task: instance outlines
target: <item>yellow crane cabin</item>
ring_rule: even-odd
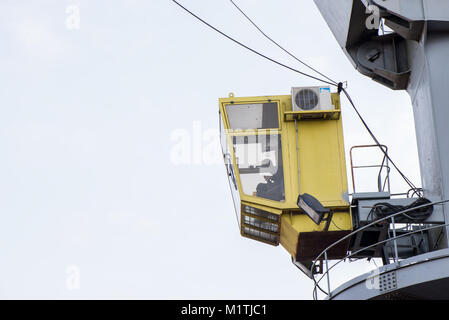
[[[236,212],[240,220],[241,236],[276,246],[280,244],[287,250],[295,261],[309,265],[327,246],[351,232],[353,226],[349,203],[340,101],[339,93],[331,93],[330,87],[310,87],[306,88],[293,88],[291,95],[249,97],[234,97],[233,93],[226,98],[219,99],[220,133],[223,156]],[[344,257],[349,243],[343,242],[328,252],[328,259]]]

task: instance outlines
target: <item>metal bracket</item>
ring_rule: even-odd
[[[355,58],[361,73],[371,77],[374,80],[395,90],[401,90],[406,89],[411,72],[407,62],[407,51],[406,40],[397,34],[389,34],[387,35],[377,36],[367,41],[362,42],[354,46],[355,51],[357,52]]]

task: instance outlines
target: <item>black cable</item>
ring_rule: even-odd
[[[272,62],[285,68],[310,78],[333,86],[337,86],[339,94],[342,90],[343,91],[365,127],[373,139],[401,176],[414,191],[419,190],[402,172],[391,159],[386,152],[382,147],[377,139],[370,129],[357,109],[350,96],[344,87],[342,82],[338,83],[338,84],[321,79],[288,66],[253,49],[226,34],[210,24],[192,12],[175,0],[171,0],[181,8],[201,22],[218,33],[239,45],[248,50]],[[421,196],[420,192],[417,193]]]
[[[337,86],[337,84],[319,78],[300,71],[284,64],[259,52],[249,47],[221,31],[204,20],[183,6],[175,0],[170,0],[172,1],[188,13],[207,26],[220,34],[225,37],[246,49],[272,62],[285,68],[305,76],[313,79],[333,86]]]
[[[387,202],[376,203],[373,207],[368,215],[368,220],[371,215],[374,219],[374,215],[377,219],[381,219],[402,211],[410,209],[431,203],[428,199],[420,198],[415,201],[409,205],[404,206],[400,205],[393,205]],[[395,219],[395,223],[422,223],[432,214],[433,210],[433,206],[426,206],[428,207],[421,208],[411,211],[406,214],[398,215]]]
[[[248,15],[232,0],[229,1],[235,6],[235,7],[261,34],[278,47],[290,56],[303,65],[325,78],[331,82],[335,85],[339,84],[338,83],[320,72],[303,61],[287,50],[265,33]]]
[[[416,190],[412,189],[408,190],[407,194],[407,198],[413,198],[413,197],[415,194],[418,195],[419,198],[423,192],[423,189],[421,188],[417,188]],[[413,192],[410,196],[410,191],[414,191]]]
[[[331,223],[338,229],[342,231],[348,231],[341,228],[332,220],[331,219]]]
[[[384,150],[378,140],[369,127],[359,112],[347,91],[339,84],[338,88],[342,87],[341,90],[346,96],[351,105],[360,119],[362,123],[376,144],[390,162],[398,172],[400,175],[406,182],[418,195],[420,197],[422,196],[420,191],[419,190],[402,172],[390,157],[387,152],[388,151]]]

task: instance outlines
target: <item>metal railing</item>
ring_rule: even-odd
[[[330,278],[329,271],[333,269],[337,265],[349,258],[359,253],[376,246],[392,241],[394,241],[395,250],[394,257],[395,263],[399,260],[396,241],[397,239],[417,233],[430,230],[449,226],[449,223],[429,227],[408,232],[397,236],[395,230],[394,217],[413,211],[430,206],[443,204],[449,202],[449,200],[444,200],[442,201],[434,202],[403,210],[386,217],[374,221],[352,232],[330,245],[319,254],[314,261],[310,270],[313,275],[313,270],[315,270],[318,262],[324,259],[326,269],[317,281],[313,276],[312,278],[314,282],[313,297],[316,301],[318,299],[317,292],[318,289],[330,298],[332,297],[331,295]],[[354,235],[378,223],[387,220],[391,220],[393,228],[393,237],[370,245],[348,254],[343,258],[339,260],[329,268],[328,263],[327,254],[329,250],[346,240],[350,239]],[[321,288],[318,284],[325,276],[327,280],[327,291]]]
[[[351,171],[353,191],[355,194],[356,190],[354,169],[379,168],[379,171],[377,179],[378,183],[378,191],[381,192],[385,191],[385,187],[388,186],[387,192],[391,193],[390,178],[390,170],[388,156],[388,147],[384,145],[360,145],[351,147],[349,154],[350,158]],[[381,165],[361,165],[355,166],[353,159],[353,153],[354,149],[361,149],[364,148],[383,148],[383,157]],[[382,172],[385,167],[386,171],[386,176],[384,181],[382,181]]]

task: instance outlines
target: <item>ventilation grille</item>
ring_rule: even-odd
[[[300,111],[304,112],[311,111],[328,111],[335,110],[335,107],[332,103],[332,99],[331,94],[330,87],[293,87],[291,92],[292,106],[292,111]]]
[[[382,292],[386,292],[397,289],[397,287],[396,272],[394,271],[383,274],[382,273],[379,277],[379,291]]]
[[[294,98],[295,104],[298,108],[307,111],[313,110],[314,109],[318,106],[319,102],[319,98],[317,94],[317,93],[310,89],[303,89],[296,93],[296,94]]]
[[[278,245],[280,233],[279,216],[273,213],[255,208],[247,205],[244,205],[241,212],[242,224],[241,234],[246,237],[266,243],[273,245]]]

